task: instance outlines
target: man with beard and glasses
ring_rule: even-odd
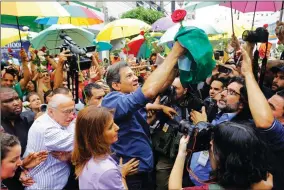
[[[232,121],[238,123],[247,123],[251,124],[250,121],[251,117],[250,111],[248,105],[246,88],[244,79],[239,77],[231,78],[229,85],[221,93],[221,98],[217,101],[217,105],[220,111],[219,112],[211,123],[214,126],[226,121]],[[192,155],[191,163],[190,166],[193,171],[199,179],[204,180],[209,180],[209,175],[212,169],[210,164],[208,151],[203,151],[201,152],[197,152]],[[207,122],[207,117],[206,112],[204,106],[202,109],[202,113],[193,110],[190,114],[192,120],[195,125],[200,122]],[[202,185],[198,181],[191,177],[193,183],[198,186]]]

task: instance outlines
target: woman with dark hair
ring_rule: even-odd
[[[111,156],[111,150],[110,146],[118,140],[118,133],[119,127],[114,122],[112,113],[107,109],[102,107],[98,108],[92,105],[85,108],[79,112],[76,122],[75,135],[74,150],[72,154],[72,162],[75,166],[75,173],[79,180],[79,189],[123,189],[127,188],[125,177],[130,173],[137,172],[139,161],[131,160],[122,166],[121,171],[115,160]]]
[[[211,180],[211,184],[200,187],[188,187],[187,190],[194,189],[223,189],[270,189],[273,187],[272,176],[268,172],[268,166],[266,158],[267,151],[266,146],[260,139],[256,131],[251,126],[229,122],[225,122],[218,125],[214,128],[214,134],[210,143],[211,146],[209,152],[211,166],[213,170]],[[187,154],[186,151],[189,138],[183,137],[180,142],[179,152],[170,176],[169,183],[169,189],[182,189],[182,178],[185,159]]]
[[[29,102],[29,107],[31,110],[32,111],[36,114],[35,115],[40,112],[41,102],[40,98],[38,94],[39,93],[34,92],[30,92],[27,96],[26,100]]]
[[[47,104],[48,104],[49,100],[51,99],[53,95],[53,91],[51,90],[49,90],[45,92],[44,95],[44,103]]]
[[[16,171],[18,167],[22,165],[21,154],[21,146],[19,141],[17,137],[6,133],[2,133],[1,131],[0,135],[1,139],[1,181],[5,179],[10,178],[14,176]],[[1,186],[2,188],[2,183]]]
[[[21,147],[20,142],[16,136],[8,134],[9,133],[0,132],[1,148],[1,189],[8,189],[7,186],[11,189],[22,189],[21,182],[25,186],[29,186],[34,183],[33,179],[27,175],[27,171],[32,168],[36,166],[47,159],[48,151],[44,151],[36,153],[32,153],[27,156],[24,160],[21,160]]]

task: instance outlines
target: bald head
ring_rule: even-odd
[[[55,94],[48,103],[48,115],[59,124],[64,127],[67,127],[71,123],[74,118],[74,109],[75,103],[72,99],[72,98],[67,95],[59,94]]]
[[[69,102],[73,102],[72,98],[70,96],[62,94],[57,94],[53,95],[51,99],[48,103],[48,107],[53,108],[58,108],[56,107],[60,106],[60,104],[65,104]]]

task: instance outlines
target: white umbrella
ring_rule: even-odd
[[[189,21],[183,22],[183,26],[194,26],[203,30],[204,30],[205,33],[209,35],[217,34],[221,34],[224,33],[223,31],[217,28],[211,24],[206,24],[200,21],[196,20],[191,20]],[[181,25],[179,23],[168,29],[160,39],[159,43],[158,43],[159,45],[164,44],[168,42],[174,41],[174,38],[177,33],[178,32]]]
[[[51,50],[53,49],[53,53],[59,52],[55,50],[55,49],[63,44],[63,40],[60,37],[60,33],[64,32],[66,34],[75,42],[78,46],[83,47],[91,46],[93,42],[94,38],[94,34],[84,29],[68,24],[64,25],[53,25],[46,29],[42,31],[32,38],[31,41],[32,44],[35,49],[38,49],[44,46]]]

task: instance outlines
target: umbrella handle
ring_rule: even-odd
[[[255,7],[253,17],[252,26],[251,30],[253,30],[254,25],[255,15],[257,5],[257,1],[256,0]]]
[[[231,11],[231,17],[232,23],[231,21],[232,27],[232,33],[234,36],[234,28],[233,15],[232,5],[232,1],[230,1]]]
[[[23,47],[22,44],[22,42],[21,37],[19,24],[18,17],[17,15],[16,18],[17,24],[19,35],[20,40],[21,48]]]

